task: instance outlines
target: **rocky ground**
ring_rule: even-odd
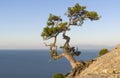
[[[93,61],[92,60],[92,64],[88,65],[90,66],[84,67],[79,73],[78,70],[81,70],[79,68],[72,72],[73,73],[78,72],[78,73],[70,77],[70,76],[67,78],[120,78],[120,45],[119,45],[117,46],[113,49],[113,50],[108,53],[97,58]]]

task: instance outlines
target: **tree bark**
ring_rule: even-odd
[[[57,35],[60,33],[56,34],[56,36],[54,36],[54,40],[53,43],[49,44],[50,45],[45,44],[45,45],[50,47],[50,55],[51,59],[52,59],[56,60],[61,58],[64,57],[68,60],[73,70],[77,65],[78,64],[78,60],[77,62],[71,54],[70,55],[71,49],[71,48],[69,44],[70,40],[70,37],[66,35],[66,32],[70,25],[70,22],[64,30],[63,33],[63,39],[67,40],[66,41],[64,44],[63,48],[63,52],[61,54],[57,54],[57,45],[56,47]]]
[[[69,54],[70,49],[69,40],[70,42],[70,37],[66,35],[67,28],[65,28],[63,34],[63,39],[67,40],[66,41],[64,45],[63,52],[64,50],[63,54],[64,52],[64,57],[68,60],[72,68],[75,68],[77,64],[76,65],[76,60],[74,58],[71,54]],[[67,27],[71,26],[70,25],[69,23]]]
[[[60,53],[62,54],[53,55],[52,58],[55,60],[62,58],[64,55],[64,53]]]
[[[69,62],[73,70],[76,66],[76,60],[72,57],[74,56],[70,55],[67,51],[64,51],[64,56]]]

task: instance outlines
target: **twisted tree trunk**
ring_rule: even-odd
[[[69,62],[72,68],[75,68],[76,66],[76,60],[72,57],[74,56],[72,56],[66,51],[64,51],[64,56]]]
[[[76,60],[74,58],[70,53],[69,55],[70,49],[70,44],[69,46],[70,38],[70,37],[66,35],[67,28],[65,28],[63,34],[63,39],[67,40],[66,41],[64,45],[63,51],[64,55],[64,56],[69,62],[72,68],[75,68],[77,64],[76,65]],[[68,28],[70,25],[71,24],[68,24]]]
[[[73,70],[77,65],[78,64],[82,63],[77,61],[76,61],[72,55],[70,54],[71,50],[71,48],[69,44],[70,40],[70,37],[66,35],[66,32],[70,25],[70,22],[65,29],[64,27],[63,36],[62,34],[63,38],[63,39],[67,40],[66,41],[63,47],[63,52],[61,54],[57,54],[57,45],[56,47],[57,36],[59,34],[56,34],[56,36],[53,37],[54,39],[53,43],[52,43],[48,45],[46,43],[46,46],[50,46],[50,55],[51,59],[52,59],[56,60],[61,58],[64,57],[68,60]],[[72,48],[72,50],[73,50],[73,49]]]

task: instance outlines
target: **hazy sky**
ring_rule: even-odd
[[[66,16],[64,16],[64,14],[69,6],[73,6],[74,4],[78,3],[81,5],[87,6],[87,10],[92,10],[98,12],[99,15],[102,16],[99,21],[92,21],[86,20],[82,27],[75,27],[69,32],[68,33],[69,36],[71,36],[71,45],[81,46],[83,48],[88,48],[96,46],[113,46],[120,43],[120,0],[0,0],[0,49],[43,49],[44,47],[44,42],[42,38],[40,36],[41,33],[43,28],[46,24],[47,19],[49,15],[49,13],[52,13],[58,15],[62,17],[64,21],[67,21],[68,20]],[[63,43],[62,37],[59,37],[58,44],[61,45],[62,41]],[[49,41],[46,42],[49,43]]]

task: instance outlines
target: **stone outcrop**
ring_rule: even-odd
[[[120,78],[120,45],[119,45],[117,46],[108,53],[97,58],[96,59],[96,60],[92,62],[94,63],[91,64],[81,72],[77,75],[72,78]]]

